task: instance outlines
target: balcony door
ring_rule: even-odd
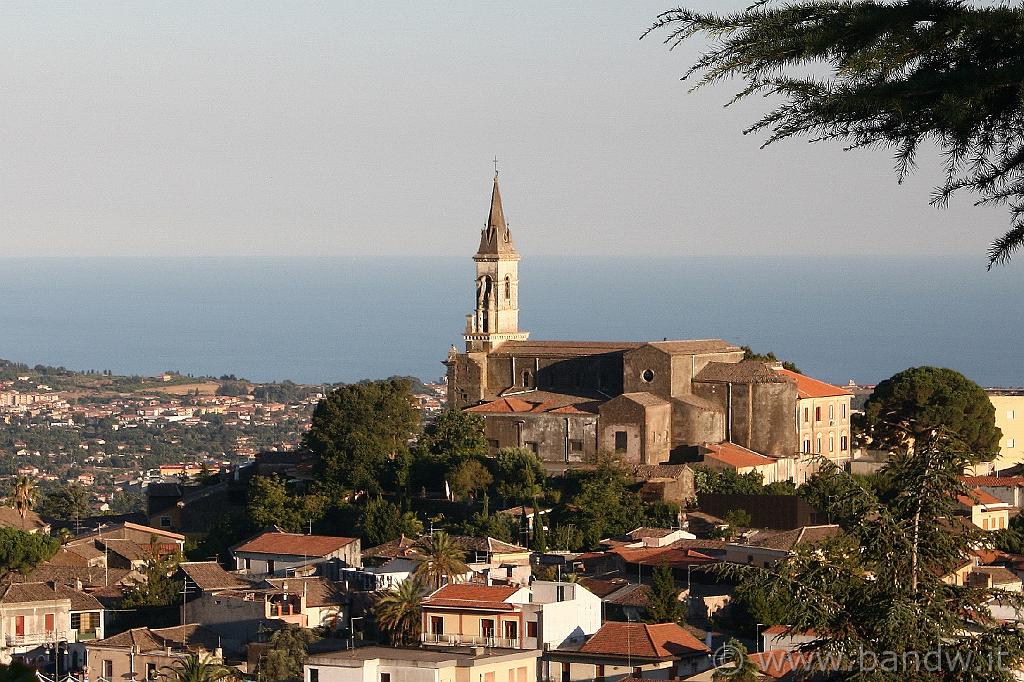
[[[430,633],[437,635],[444,635],[444,621],[443,617],[437,616],[430,616]]]
[[[16,636],[21,637],[25,636],[25,618],[22,614],[15,617],[15,632]]]
[[[51,613],[45,613],[44,616],[44,621],[45,631],[48,635],[54,633],[55,627],[55,614]]]
[[[514,621],[505,621],[503,625],[504,627],[504,638],[508,640],[518,640],[518,623]]]
[[[480,624],[481,632],[481,636],[490,639],[495,637],[495,623],[494,619],[481,619]]]

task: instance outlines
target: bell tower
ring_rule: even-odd
[[[495,171],[489,215],[485,226],[482,230],[479,248],[473,258],[476,264],[475,295],[475,311],[468,317],[464,336],[467,352],[488,352],[506,341],[528,339],[528,333],[518,329],[518,264],[520,257],[513,244],[503,211],[498,181],[498,175]]]

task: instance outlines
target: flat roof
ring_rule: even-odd
[[[489,660],[505,658],[535,658],[540,656],[542,651],[534,649],[523,649],[479,648],[474,650],[468,647],[453,647],[441,649],[431,649],[411,647],[368,646],[351,649],[347,649],[311,654],[306,661],[306,665],[349,665],[375,659],[380,659],[432,664],[466,665],[479,660]]]

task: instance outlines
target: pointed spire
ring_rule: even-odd
[[[507,226],[503,211],[498,179],[498,174],[495,170],[490,208],[486,227],[482,230],[480,246],[477,255],[490,255],[517,254],[511,240],[510,232]]]

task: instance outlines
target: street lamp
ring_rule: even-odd
[[[755,629],[755,647],[756,653],[761,653],[760,627],[766,626],[765,624],[757,623]]]
[[[351,633],[353,642],[353,647],[354,645],[355,636],[356,632],[352,623],[357,620],[362,620],[366,617],[362,616],[349,616],[349,629]],[[362,639],[362,637],[359,638]]]

